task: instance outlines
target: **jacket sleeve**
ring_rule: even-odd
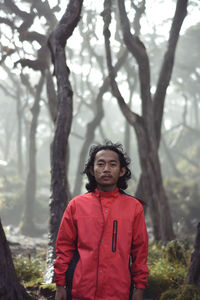
[[[62,219],[61,222],[58,234],[56,244],[56,253],[57,257],[54,263],[54,267],[55,275],[54,280],[57,285],[65,285],[66,283],[66,278],[65,278],[68,267],[74,255],[76,248],[77,230],[75,222],[74,217],[73,218],[75,207],[73,199],[68,205],[65,211]]]
[[[148,265],[147,267],[148,247],[148,238],[143,209],[142,205],[139,202],[136,208],[136,212],[133,224],[133,230],[132,251],[131,250],[132,258],[132,264],[131,268],[133,279],[134,285],[135,283],[135,288],[142,289],[146,289],[144,288],[148,285],[147,281],[147,278],[149,274]]]

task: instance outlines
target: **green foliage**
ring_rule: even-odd
[[[165,181],[165,187],[167,194],[169,200],[171,205],[171,211],[173,219],[174,224],[176,229],[176,236],[182,237],[186,235],[190,236],[195,230],[196,224],[198,221],[200,213],[200,187],[199,182],[200,178],[191,178],[186,181],[182,178],[176,178],[171,177]]]
[[[43,281],[43,274],[45,266],[45,264],[43,260],[39,257],[35,257],[33,258],[26,256],[28,257],[23,257],[21,256],[14,259],[14,261],[15,269],[17,274],[18,280],[24,284],[30,283],[29,284],[29,286],[32,285],[39,283]]]
[[[177,300],[200,300],[200,288],[194,285],[186,285],[181,289],[180,287],[179,294],[176,299]]]
[[[167,244],[167,246],[165,250],[166,254],[166,258],[169,263],[173,263],[176,264],[178,262],[183,263],[181,264],[186,265],[185,249],[182,246],[177,240],[173,240]]]
[[[186,286],[181,286],[177,289],[170,289],[161,294],[160,300],[200,300],[200,288],[194,285],[184,285]]]
[[[56,291],[56,284],[54,283],[50,284],[43,284],[39,287],[43,290],[47,290],[45,289],[50,290],[54,292]]]
[[[169,289],[177,289],[184,284],[185,279],[191,255],[191,251],[186,241],[179,241],[175,240],[170,242],[165,246],[159,243],[155,243],[149,246],[149,257],[148,262],[150,273],[148,280],[148,286],[145,292],[145,296],[151,298],[156,299],[160,299],[161,294]],[[167,300],[174,299],[172,296]],[[162,300],[167,299],[166,297]]]
[[[168,290],[163,293],[162,294],[160,298],[160,300],[175,300],[179,293],[180,292],[176,289],[170,289]]]

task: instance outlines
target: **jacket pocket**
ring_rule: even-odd
[[[117,242],[117,236],[118,222],[119,221],[115,220],[113,222],[113,226],[112,241],[112,252],[116,252]]]

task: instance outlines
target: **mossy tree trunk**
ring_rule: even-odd
[[[31,298],[27,293],[25,289],[22,285],[19,284],[14,266],[10,249],[2,226],[1,219],[0,220],[0,299],[5,300],[22,300],[31,299]]]

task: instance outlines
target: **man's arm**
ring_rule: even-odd
[[[56,289],[56,291],[55,300],[67,300],[66,291],[65,287],[63,286],[58,286],[57,284]]]
[[[143,290],[141,289],[135,289],[132,300],[143,300]]]
[[[61,222],[57,238],[56,245],[56,252],[57,256],[55,261],[54,263],[54,267],[55,275],[54,280],[57,286],[62,286],[62,287],[66,285],[66,272],[71,261],[74,255],[76,249],[77,229],[74,221],[74,217],[75,207],[73,203],[73,200],[71,200],[66,209]]]
[[[148,238],[146,226],[144,217],[144,213],[142,205],[138,203],[136,208],[134,221],[133,224],[133,236],[131,253],[132,257],[132,264],[131,268],[135,290],[136,288],[134,295],[134,300],[140,300],[142,296],[141,297],[142,292],[140,291],[145,289],[148,283],[147,282],[147,278],[149,273],[147,264],[148,248]]]

